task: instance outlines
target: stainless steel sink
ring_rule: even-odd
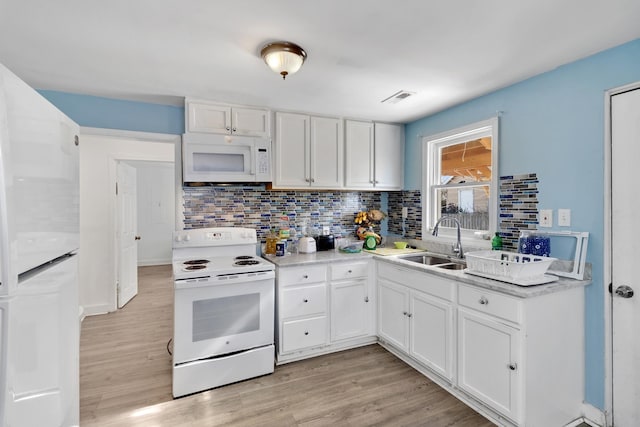
[[[435,265],[451,263],[450,259],[440,257],[428,255],[420,255],[418,256],[414,256],[402,257],[401,259],[422,264],[427,265]]]
[[[459,261],[447,258],[430,255],[415,255],[413,256],[402,257],[401,259],[425,265],[434,266],[438,268],[446,269],[451,270],[461,270],[466,268],[466,263],[462,260]]]

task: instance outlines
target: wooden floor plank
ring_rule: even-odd
[[[494,425],[378,345],[373,345],[314,358],[277,367],[272,374],[173,400],[171,393],[171,358],[166,347],[173,333],[173,285],[170,266],[139,267],[139,294],[118,312],[85,318],[82,327],[80,364],[81,425],[107,427],[145,426],[199,427],[210,426],[348,426],[431,426],[487,427]]]

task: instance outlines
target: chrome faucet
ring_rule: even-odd
[[[442,216],[436,223],[433,230],[432,235],[437,237],[438,233],[439,226],[442,221],[446,219],[453,221],[456,225],[457,229],[457,239],[456,243],[451,250],[457,255],[457,257],[462,259],[464,256],[463,250],[461,242],[461,228],[459,220],[457,218],[448,216]]]

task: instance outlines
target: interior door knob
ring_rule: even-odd
[[[135,236],[135,238],[133,239],[137,240],[141,240],[141,237],[139,236]]]
[[[631,287],[624,285],[623,285],[616,288],[615,293],[619,296],[623,298],[629,298],[633,297],[634,293],[633,289]]]

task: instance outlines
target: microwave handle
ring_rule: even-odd
[[[256,173],[256,166],[258,149],[254,146],[252,151],[250,170],[250,175],[254,176]]]

